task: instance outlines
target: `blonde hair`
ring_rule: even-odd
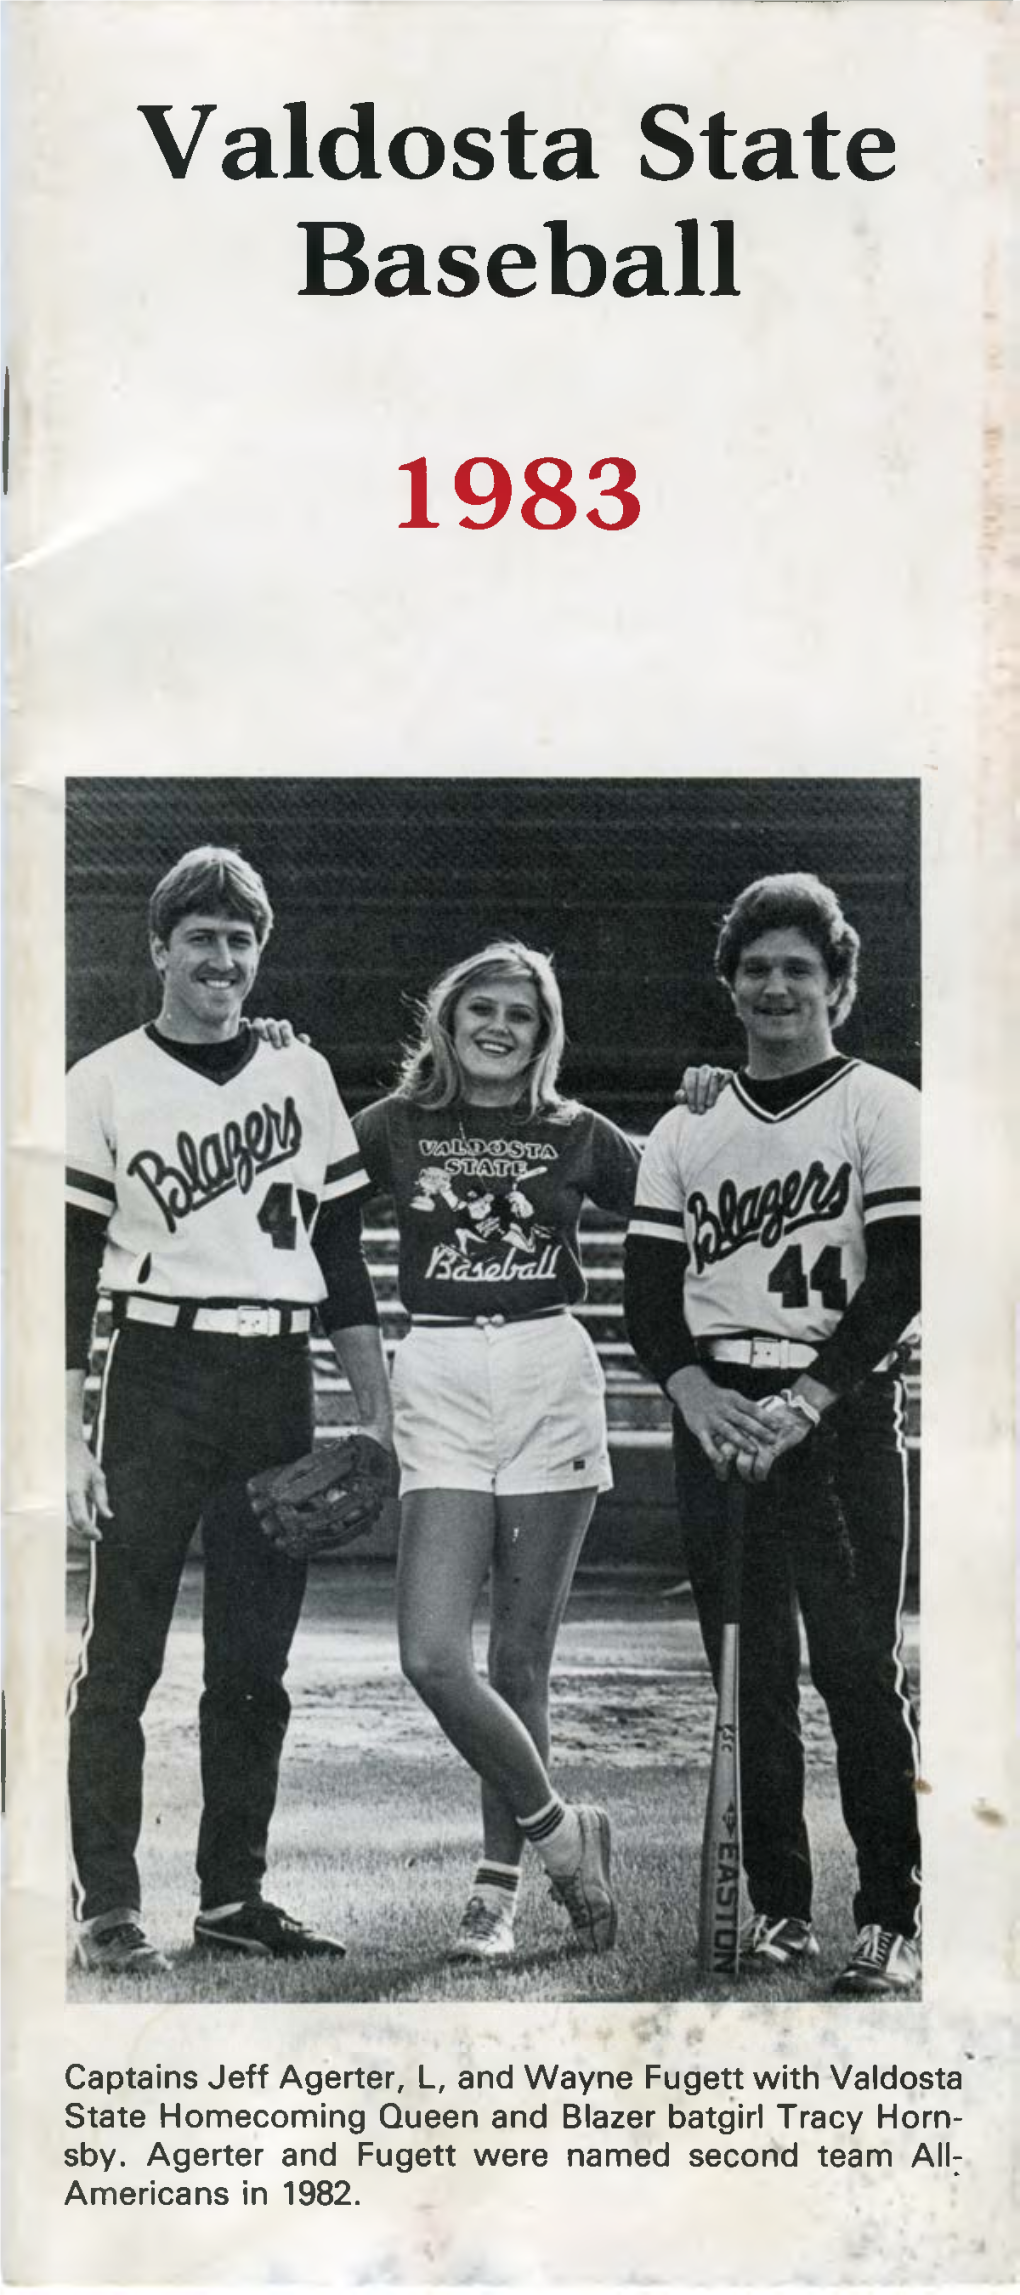
[[[493,941],[477,954],[450,967],[436,980],[417,1009],[418,1039],[406,1048],[395,1089],[397,1096],[429,1109],[451,1106],[464,1091],[464,1081],[454,1047],[453,1031],[458,1001],[484,977],[526,978],[535,990],[539,1011],[539,1028],[535,1054],[523,1082],[527,1092],[529,1113],[557,1121],[570,1121],[577,1112],[577,1102],[565,1100],[558,1091],[558,1077],[566,1042],[561,993],[550,958],[512,937]]]

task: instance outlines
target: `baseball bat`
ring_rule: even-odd
[[[742,1839],[740,1794],[739,1651],[742,1560],[747,1494],[746,1485],[733,1469],[727,1481],[722,1636],[715,1723],[702,1847],[698,1955],[699,1975],[736,1974],[739,1964]]]

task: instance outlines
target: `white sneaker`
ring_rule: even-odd
[[[599,1807],[579,1803],[576,1809],[580,1832],[579,1860],[570,1874],[550,1876],[552,1893],[566,1908],[575,1931],[585,1949],[597,1954],[609,1950],[615,1941],[617,1929],[617,1909],[610,1881],[611,1827],[607,1813]]]
[[[120,1976],[143,1977],[170,1972],[170,1963],[152,1944],[141,1925],[139,1913],[133,1909],[118,1909],[93,1917],[78,1929],[75,1942],[75,1957],[78,1965],[87,1971]]]
[[[810,1921],[796,1916],[773,1918],[767,1914],[755,1914],[747,1923],[741,1939],[741,1959],[745,1961],[785,1966],[818,1956],[819,1948]]]
[[[458,1932],[447,1954],[450,1963],[474,1960],[482,1961],[511,1958],[515,1949],[514,1920],[515,1902],[508,1894],[505,1902],[477,1894],[471,1896],[465,1909]]]
[[[918,1941],[871,1923],[860,1929],[852,1955],[833,1988],[836,1998],[871,1998],[906,1994],[918,1985],[921,1973],[921,1955]]]

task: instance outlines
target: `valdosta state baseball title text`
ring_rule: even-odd
[[[499,170],[548,194],[549,187],[598,181],[601,172],[594,133],[582,125],[539,126],[520,108],[498,127],[470,123],[449,136],[420,121],[396,127],[384,122],[373,100],[356,100],[340,123],[313,122],[305,99],[284,102],[276,122],[224,126],[219,103],[141,103],[137,108],[172,179],[184,186],[218,168],[225,180],[238,186],[271,180],[369,185],[390,172],[412,187],[448,171],[466,193]],[[623,301],[647,297],[738,297],[737,254],[732,217],[669,216],[669,239],[631,241],[610,251],[588,238],[577,206],[572,217],[540,217],[538,228],[548,236],[538,246],[509,240],[481,253],[476,240],[450,242],[434,253],[412,237],[371,250],[366,223],[333,212],[299,220],[301,296],[350,298],[372,285],[381,296],[467,298],[482,285],[506,300],[523,299],[542,287],[549,294],[581,300],[597,294],[608,284]],[[831,185],[846,175],[875,188],[895,174],[895,138],[882,126],[839,127],[824,108],[794,126],[736,124],[718,107],[701,120],[680,100],[652,102],[641,116],[635,165],[643,182],[665,188],[690,178],[775,188],[806,177]]]

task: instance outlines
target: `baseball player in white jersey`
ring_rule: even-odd
[[[244,1490],[250,1474],[303,1455],[313,1441],[309,1331],[318,1313],[350,1380],[362,1425],[391,1445],[389,1390],[372,1290],[361,1252],[359,1205],[370,1192],[355,1138],[326,1062],[303,1043],[271,1052],[241,1018],[273,920],[259,875],[232,849],[205,846],[185,855],[158,885],[150,905],[150,942],[163,996],[157,1020],[98,1049],[71,1069],[67,1094],[68,1516],[73,1529],[90,1540],[89,1609],[70,1696],[70,1787],[77,1958],[86,1967],[141,1976],[167,1965],[142,1928],[136,1852],[142,1808],[142,1710],[159,1675],[185,1554],[199,1517],[203,1525],[205,1668],[199,1720],[203,1803],[197,1858],[200,1898],[194,1941],[205,1949],[271,1958],[343,1950],[263,1898],[266,1846],[290,1704],[282,1682],[304,1591],[305,1569],[273,1549],[258,1532]],[[97,1286],[109,1294],[111,1328],[92,1443],[82,1432],[83,1396]]]
[[[811,1922],[811,1863],[803,1812],[804,1759],[797,1707],[800,1604],[813,1673],[833,1723],[843,1812],[858,1855],[857,1944],[835,1987],[839,1996],[890,1996],[910,1989],[919,1978],[916,1732],[901,1661],[899,1611],[907,1546],[899,1381],[889,1356],[919,1308],[919,1097],[901,1078],[837,1053],[832,1033],[854,1002],[859,941],[832,892],[808,875],[761,879],[741,894],[723,923],[715,963],[747,1035],[748,1063],[706,1116],[676,1107],[655,1128],[645,1150],[627,1248],[626,1304],[631,1341],[674,1402],[677,1485],[691,1580],[710,1663],[719,1663],[723,1480],[737,1470],[751,1483],[741,1634],[741,1755],[746,1867],[753,1912],[744,1950],[752,1965],[805,1963],[819,1951]],[[851,1435],[872,1519],[866,1529],[842,1500]]]

